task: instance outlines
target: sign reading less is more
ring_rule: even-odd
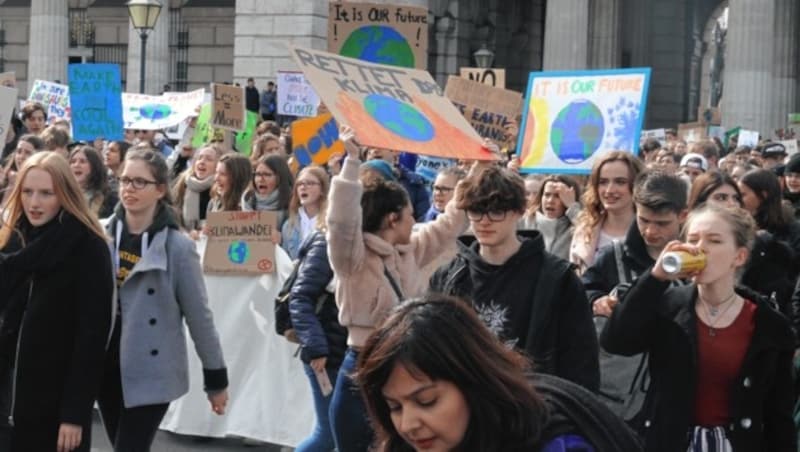
[[[505,89],[505,69],[482,68],[466,67],[462,67],[460,70],[460,76],[467,79],[478,82],[497,88]]]

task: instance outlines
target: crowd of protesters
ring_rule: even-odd
[[[121,141],[72,142],[67,121],[48,121],[44,107],[33,102],[22,108],[4,147],[0,183],[0,409],[3,413],[0,446],[13,451],[90,451],[92,410],[96,401],[114,451],[148,451],[169,403],[188,392],[186,326],[203,367],[204,390],[214,413],[225,414],[229,380],[194,241],[203,236],[209,211],[275,211],[279,232],[274,239],[295,262],[297,275],[290,292],[291,339],[298,342],[316,413],[315,429],[296,451],[438,450],[489,451],[645,450],[650,451],[797,451],[794,362],[800,318],[800,156],[789,156],[782,144],[766,140],[753,148],[711,140],[686,144],[670,133],[664,143],[648,138],[637,153],[609,150],[598,155],[588,177],[520,174],[519,162],[488,141],[497,162],[451,162],[431,182],[414,172],[414,158],[393,150],[360,146],[358,123],[339,130],[346,151],[323,165],[295,169],[288,132],[274,121],[274,85],[262,94],[249,83],[247,105],[263,114],[251,149],[235,149],[228,139],[194,148],[187,137],[172,143],[159,131],[129,130]],[[602,436],[553,399],[568,396],[613,434]],[[678,251],[705,260],[703,267],[668,273],[664,257]]]

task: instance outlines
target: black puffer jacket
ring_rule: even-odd
[[[541,234],[537,231],[517,231],[523,240],[520,250],[500,266],[490,266],[479,256],[479,245],[476,241],[471,247],[459,242],[459,253],[451,263],[439,269],[431,279],[430,290],[468,300],[505,306],[513,304],[521,298],[529,300],[530,311],[525,341],[517,346],[532,358],[537,372],[551,374],[570,380],[596,392],[599,386],[598,346],[592,319],[592,313],[582,285],[569,263],[546,252]],[[476,293],[478,287],[483,288],[482,293]]]
[[[651,381],[643,409],[643,422],[636,427],[645,440],[645,450],[649,452],[671,452],[687,450],[688,444],[687,434],[692,424],[698,366],[697,319],[695,308],[697,297],[696,284],[669,288],[669,282],[660,281],[647,272],[636,281],[621,304],[615,309],[601,336],[601,346],[613,353],[627,355],[648,352]],[[738,376],[730,388],[730,424],[724,427],[734,451],[796,452],[796,436],[791,412],[796,398],[792,380],[792,359],[794,342],[788,321],[759,295],[737,288],[737,293],[757,304],[753,335]]]
[[[325,290],[334,275],[328,259],[326,235],[316,231],[301,245],[298,255],[300,266],[294,283],[291,290],[289,305],[291,321],[302,347],[300,357],[306,364],[316,358],[327,357],[326,368],[337,370],[343,359],[346,350],[347,330],[338,323],[338,310],[333,295]],[[322,306],[318,306],[320,299],[324,299]]]

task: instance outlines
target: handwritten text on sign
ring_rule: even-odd
[[[260,211],[256,212],[209,212],[207,219],[208,241],[203,262],[205,273],[222,273],[257,274],[270,273],[274,271],[275,249],[272,238],[277,226],[277,217],[275,212]]]
[[[69,69],[70,102],[72,111],[73,137],[78,140],[91,141],[98,137],[110,140],[120,140],[124,139],[120,73],[119,66],[114,64],[70,64]]]
[[[71,116],[71,111],[69,101],[69,87],[65,85],[55,83],[36,79],[29,95],[28,100],[42,104],[48,111],[47,117],[49,122],[53,121],[60,118],[69,120]]]
[[[306,80],[302,72],[278,72],[277,80],[278,90],[278,113],[284,115],[303,117],[311,117],[316,116],[319,103],[319,98],[311,86]]]
[[[230,85],[214,84],[212,85],[213,114],[212,112],[211,124],[215,127],[236,131],[240,131],[244,129],[246,124],[246,120],[244,96],[244,88]]]

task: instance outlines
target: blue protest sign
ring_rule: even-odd
[[[72,113],[72,122],[73,136],[74,140],[91,141],[98,137],[108,140],[123,140],[123,123],[120,70],[118,65],[112,64],[70,64],[68,73],[69,81],[69,94]]]

